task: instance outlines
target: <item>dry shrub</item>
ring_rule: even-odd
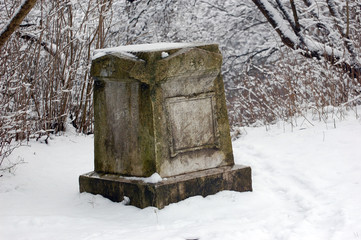
[[[107,34],[106,30],[110,23],[103,19],[110,13],[108,1],[90,0],[87,5],[68,1],[39,1],[29,16],[1,49],[0,70],[0,160],[6,157],[14,141],[23,140],[28,140],[33,137],[38,138],[43,135],[64,131],[69,118],[79,132],[87,133],[92,132],[92,81],[89,74],[92,50],[96,48],[103,48]],[[0,6],[9,11],[1,11],[1,19],[9,19],[21,1],[3,1]]]
[[[324,119],[329,112],[330,106],[336,107],[343,106],[353,106],[360,103],[359,95],[361,91],[361,87],[357,80],[351,77],[340,69],[333,66],[330,63],[313,59],[305,59],[291,51],[286,51],[281,58],[272,65],[254,68],[238,80],[238,84],[232,88],[228,88],[228,102],[230,122],[233,130],[241,126],[269,124],[279,120],[291,122],[294,117],[304,116],[307,112],[311,111],[316,114],[319,119]]]

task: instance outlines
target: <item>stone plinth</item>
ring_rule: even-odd
[[[223,190],[251,191],[250,169],[246,168],[249,174],[243,174],[245,167],[234,167],[234,162],[225,99],[223,82],[220,72],[223,59],[216,44],[152,44],[150,45],[136,45],[102,50],[98,51],[92,63],[91,74],[94,80],[94,116],[95,120],[94,133],[94,172],[80,176],[80,191],[97,193],[119,202],[124,195],[130,198],[133,205],[143,207],[151,205],[159,207],[195,195],[208,195]],[[190,188],[195,180],[182,181],[192,175],[205,185],[200,189],[210,189],[209,182],[220,181],[212,191],[195,190],[162,200],[164,196],[159,191],[173,191],[180,186],[175,181],[184,182]],[[163,178],[175,178],[174,183],[143,184],[124,181],[123,176],[148,177],[156,172]],[[243,186],[235,187],[229,182],[233,177],[242,179]],[[135,192],[144,188],[154,193],[153,198],[145,194],[136,195]],[[204,175],[204,171],[219,172],[220,168],[228,174]],[[222,178],[229,176],[228,180]]]
[[[80,176],[80,191],[103,195],[113,201],[120,202],[124,199],[124,196],[130,196],[130,204],[142,208],[150,206],[154,206],[160,209],[171,203],[174,203],[196,195],[206,196],[214,194],[222,190],[232,190],[241,192],[252,190],[251,180],[251,167],[237,166],[229,166],[209,169],[175,176],[164,179],[160,182],[156,183],[148,183],[141,180],[134,180],[114,174],[104,174],[93,172]]]

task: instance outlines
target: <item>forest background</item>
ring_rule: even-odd
[[[88,134],[93,132],[92,90],[93,84],[89,74],[93,50],[122,45],[161,42],[218,42],[224,59],[222,71],[225,83],[229,116],[233,137],[237,137],[240,127],[254,125],[267,125],[281,119],[293,125],[296,117],[310,115],[321,120],[331,115],[342,118],[342,108],[352,108],[361,103],[361,62],[360,58],[361,40],[361,0],[305,0],[301,1],[285,0],[148,0],[38,0],[30,12],[0,49],[0,165],[16,146],[30,139],[64,131],[69,122],[80,132]],[[0,35],[3,33],[24,1],[16,0],[0,0]]]

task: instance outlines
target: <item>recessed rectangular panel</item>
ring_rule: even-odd
[[[208,93],[206,94],[202,94],[195,97],[175,97],[167,99],[168,121],[168,128],[170,133],[171,157],[175,157],[178,153],[183,152],[191,151],[199,149],[216,147],[217,145],[216,122],[214,110],[214,93]]]

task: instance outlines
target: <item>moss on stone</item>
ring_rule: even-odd
[[[94,161],[95,171],[102,172],[106,169],[106,162],[101,160],[105,157],[106,159],[108,155],[111,154],[111,151],[105,151],[108,150],[104,147],[110,145],[107,141],[107,136],[104,134],[108,131],[106,106],[105,97],[104,95],[105,81],[99,79],[94,76],[94,92],[93,96],[94,108],[94,118],[98,120],[94,122],[94,135],[98,137],[94,137]]]
[[[194,92],[193,95],[201,94],[204,89],[192,90],[187,90],[190,86],[182,86],[182,79],[191,77],[196,81],[203,81],[204,77],[220,74],[222,61],[222,57],[216,44],[182,49],[174,49],[167,51],[170,55],[162,59],[162,51],[154,52],[142,52],[136,53],[137,59],[122,58],[113,54],[104,56],[93,61],[91,74],[105,84],[108,81],[118,81],[128,83],[139,82],[138,105],[139,119],[134,120],[138,121],[137,144],[140,153],[134,157],[140,159],[121,159],[124,169],[119,173],[127,175],[148,176],[155,172],[160,173],[163,177],[168,175],[164,162],[171,167],[173,159],[170,155],[169,131],[165,101],[169,97],[174,97],[164,92],[164,83],[175,78],[180,79],[178,96],[187,96],[188,92]],[[120,143],[114,142],[113,131],[109,129],[106,108],[106,97],[103,89],[99,88],[94,93],[95,110],[100,112],[95,113],[95,128],[102,128],[98,133],[95,140],[95,151],[96,171],[111,171],[112,166],[106,164],[115,160],[116,157],[113,152]],[[224,92],[223,81],[220,75],[213,82],[211,88],[206,91],[215,92],[216,104],[215,113],[217,121],[216,125],[218,129],[217,140],[219,147],[225,157],[221,165],[233,165],[232,147],[229,132],[229,127]],[[127,96],[131,95],[131,90],[127,88]],[[130,101],[127,109],[132,110]],[[142,165],[135,168],[134,164]],[[193,156],[197,154],[189,153]]]
[[[150,86],[144,83],[140,85],[139,102],[140,129],[138,137],[140,144],[141,156],[141,160],[143,165],[142,169],[145,176],[149,176],[155,172],[156,172],[155,154],[154,143],[154,137],[153,110],[150,97],[151,96],[150,91]]]

